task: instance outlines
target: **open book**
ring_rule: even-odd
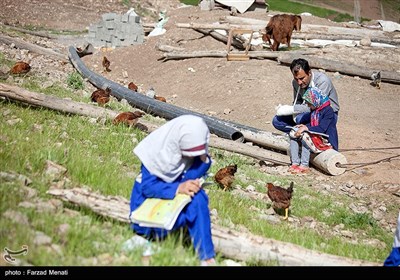
[[[187,204],[191,202],[191,196],[184,194],[177,194],[174,199],[170,199],[148,198],[143,202],[141,206],[131,213],[130,218],[132,222],[144,227],[152,227],[163,228],[167,230],[171,230],[177,218],[182,210]]]

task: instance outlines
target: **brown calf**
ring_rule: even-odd
[[[290,48],[290,42],[293,30],[300,31],[301,29],[301,24],[302,20],[301,16],[297,15],[283,14],[279,14],[273,16],[268,23],[266,27],[266,34],[263,34],[263,40],[269,43],[272,51],[277,51],[279,47],[280,43],[287,44],[288,48]],[[271,46],[271,37],[274,41]]]

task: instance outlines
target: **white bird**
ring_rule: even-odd
[[[155,98],[155,91],[153,87],[150,87],[150,89],[146,91],[145,95],[151,98]]]
[[[371,78],[373,81],[374,86],[379,89],[380,89],[381,83],[381,72],[379,71],[377,72],[373,72],[371,76]]]

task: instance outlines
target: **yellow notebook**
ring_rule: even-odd
[[[141,206],[131,213],[130,218],[132,222],[144,227],[152,227],[163,228],[169,230],[171,230],[175,222],[181,211],[187,204],[191,202],[191,196],[184,194],[177,194],[174,199],[169,200],[167,199],[149,198],[144,201]]]

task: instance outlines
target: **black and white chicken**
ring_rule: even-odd
[[[371,76],[372,81],[373,79],[373,84],[376,88],[380,89],[381,85],[381,72],[379,71],[377,72],[373,72]]]

